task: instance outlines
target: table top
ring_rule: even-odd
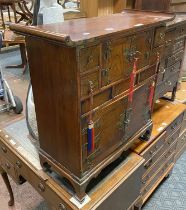
[[[44,194],[46,200],[49,204],[53,203],[58,204],[59,200],[61,200],[61,203],[65,203],[69,208],[67,209],[77,210],[82,209],[80,210],[94,209],[95,206],[101,203],[110,196],[111,192],[114,192],[117,188],[119,186],[141,165],[144,163],[144,159],[135,153],[131,152],[128,155],[120,164],[95,187],[88,194],[88,196],[83,203],[79,203],[75,198],[75,197],[62,187],[61,178],[57,174],[49,175],[44,172],[40,164],[38,152],[37,148],[33,145],[32,140],[29,136],[28,131],[25,120],[24,118],[12,122],[4,127],[5,128],[0,128],[0,142],[4,144],[19,158],[21,163],[25,163],[26,170],[21,175],[26,178],[29,183],[32,183],[36,176],[45,184],[48,193]],[[37,187],[36,185],[36,190],[38,190]]]
[[[25,35],[32,35],[46,38],[58,41],[63,42],[69,45],[75,44],[79,44],[86,40],[89,41],[93,41],[96,39],[104,38],[105,36],[110,35],[127,32],[134,32],[140,29],[141,30],[146,27],[153,26],[159,24],[165,24],[166,22],[174,19],[175,15],[170,13],[148,12],[134,11],[128,10],[124,10],[122,13],[114,14],[107,16],[98,17],[82,19],[72,20],[66,21],[61,23],[49,24],[37,26],[28,26],[26,27],[18,24],[14,24],[10,25],[11,29]]]

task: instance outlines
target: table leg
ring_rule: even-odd
[[[19,44],[20,48],[20,50],[22,62],[21,64],[17,65],[6,66],[6,68],[23,68],[23,75],[25,73],[27,65],[27,60],[26,47],[24,43],[20,43],[22,44]]]
[[[8,203],[9,206],[13,206],[14,204],[14,197],[12,189],[10,183],[7,173],[1,168],[0,167],[0,172],[6,186],[8,190],[10,197],[10,199]]]

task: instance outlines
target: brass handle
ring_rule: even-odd
[[[45,187],[41,182],[40,184],[39,182],[38,187],[40,191],[40,192],[44,192],[45,191]]]
[[[164,39],[165,35],[165,33],[160,33],[160,39]]]
[[[12,168],[11,167],[9,163],[5,163],[5,167],[8,169]]]
[[[17,168],[21,168],[22,166],[22,165],[19,160],[18,162],[17,160],[16,164]]]
[[[7,149],[3,146],[2,145],[1,150],[5,153],[7,153]]]
[[[65,210],[67,208],[63,205],[65,204],[60,203],[59,206],[59,210]]]
[[[167,69],[163,68],[162,69],[161,73],[164,74],[166,70]]]

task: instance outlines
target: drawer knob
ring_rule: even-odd
[[[40,191],[40,192],[44,192],[45,191],[45,187],[41,182],[40,184],[39,182],[38,187]]]
[[[59,210],[65,210],[67,208],[63,205],[65,204],[60,203],[59,206]]]
[[[16,164],[17,168],[21,168],[22,166],[22,165],[19,160],[18,162],[17,160]]]
[[[5,163],[5,167],[8,169],[12,168],[11,167],[9,163]]]
[[[7,153],[7,149],[3,146],[1,149],[4,153]]]

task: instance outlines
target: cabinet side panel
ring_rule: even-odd
[[[51,157],[57,162],[78,176],[80,169],[80,162],[81,158],[79,136],[79,117],[78,92],[76,52],[75,48],[68,48],[56,43],[34,37],[27,37],[26,41],[28,53],[30,71],[36,110],[40,143],[41,150]]]

